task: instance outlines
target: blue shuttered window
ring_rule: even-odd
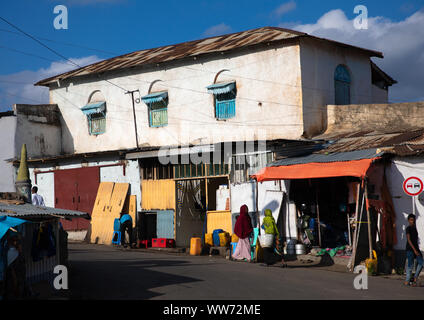
[[[211,93],[214,95],[215,107],[215,117],[219,120],[223,120],[232,118],[236,116],[236,85],[235,80],[231,82],[217,83],[207,87],[209,93]]]
[[[90,135],[98,135],[102,134],[106,132],[106,102],[95,102],[86,105],[80,109],[87,116],[88,126],[88,130]]]
[[[151,93],[141,98],[148,107],[149,125],[151,127],[160,127],[168,125],[168,115],[167,111],[168,101],[168,92],[164,91],[160,92]]]
[[[219,119],[227,119],[235,117],[235,95],[233,99],[225,99],[219,100],[220,96],[219,94],[215,99],[216,107],[215,114],[216,112],[216,118]]]

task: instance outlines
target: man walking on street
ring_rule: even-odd
[[[423,265],[423,259],[422,254],[419,249],[418,242],[418,234],[416,226],[416,218],[414,214],[409,214],[408,217],[409,226],[406,229],[406,238],[407,236],[406,250],[407,262],[408,260],[406,275],[405,285],[417,286],[417,280],[422,269]],[[416,271],[414,275],[414,279],[411,281],[412,270],[414,263],[415,258],[417,260],[417,264]]]
[[[125,231],[127,231],[129,238],[129,243],[131,247],[132,245],[132,219],[130,215],[128,214],[123,214],[120,219],[120,223],[121,241],[121,245],[125,247],[126,247],[125,239],[126,239],[125,235]]]
[[[38,187],[34,186],[32,188],[32,204],[34,205],[41,206],[45,206],[44,200],[42,196],[38,194],[37,195],[38,189]]]

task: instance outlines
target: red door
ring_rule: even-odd
[[[55,207],[65,209],[76,210],[86,212],[91,215],[97,192],[100,181],[100,176],[99,167],[87,167],[81,168],[55,171],[54,183],[55,195]],[[90,222],[85,219],[75,218],[70,221],[62,219],[61,221],[65,230],[84,230],[88,229]]]
[[[93,208],[96,198],[100,182],[100,171],[99,167],[87,167],[78,170],[77,175],[77,210],[80,211],[89,213],[91,217]],[[90,221],[85,219],[75,219],[78,220],[78,230],[86,230],[90,225]]]

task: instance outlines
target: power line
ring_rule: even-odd
[[[115,56],[120,54],[116,53],[100,49],[93,48],[84,46],[77,44],[66,42],[59,41],[46,38],[42,37],[34,36],[35,38],[46,41],[63,45],[75,47],[88,50],[94,51],[102,53],[105,53],[109,55],[113,55]],[[0,32],[5,32],[18,35],[22,35],[20,33],[9,30],[4,29],[0,29]]]
[[[42,46],[44,47],[58,56],[67,61],[68,61],[79,68],[84,68],[73,61],[43,43],[33,36],[24,31],[15,25],[4,18],[0,16],[0,19],[14,28],[20,32],[38,43]],[[117,85],[106,79],[102,79],[105,81],[117,87],[126,92],[129,91]]]
[[[52,59],[46,58],[41,56],[26,52],[4,46],[0,46],[0,48],[15,52],[28,56],[36,57],[37,58],[47,61],[63,64],[72,65],[68,62],[56,61]]]

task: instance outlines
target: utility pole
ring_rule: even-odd
[[[137,149],[139,148],[138,139],[137,129],[136,116],[135,109],[134,96],[134,92],[139,92],[138,88],[137,90],[128,91],[124,94],[131,94],[132,103],[133,111],[134,124],[135,130],[136,145]]]

